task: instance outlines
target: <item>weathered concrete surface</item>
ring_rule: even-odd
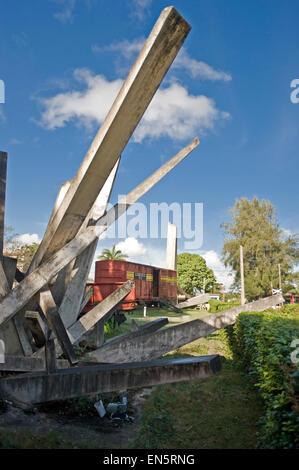
[[[3,251],[4,237],[4,227],[5,207],[6,189],[7,167],[7,153],[5,152],[0,151],[0,261],[2,262]]]
[[[41,371],[45,371],[46,367],[44,358],[17,356],[5,355],[5,363],[0,363],[0,371],[13,372],[26,372]],[[69,366],[68,361],[64,360],[57,360],[57,367],[61,369],[65,369]]]
[[[126,389],[151,386],[208,377],[221,370],[221,361],[218,355],[195,357],[183,359],[167,359],[148,362],[142,364],[134,363],[107,365],[97,365],[72,368],[58,371],[51,374],[37,373],[24,374],[13,377],[0,379],[0,397],[16,404],[33,404],[66,399],[87,395]]]
[[[168,223],[167,243],[166,258],[166,269],[175,270],[177,270],[177,227],[173,224],[169,222]]]
[[[115,310],[118,305],[131,291],[134,287],[134,283],[132,280],[128,280],[127,282],[122,285],[103,300],[91,310],[84,315],[73,325],[68,329],[68,334],[70,338],[72,345],[79,341],[82,336],[87,332],[96,324],[101,321],[101,322],[105,323],[109,320],[110,316]]]
[[[16,273],[17,262],[17,258],[13,258],[5,256],[3,256],[3,267],[8,283],[10,289],[12,288]]]
[[[6,295],[7,295],[10,290],[9,284],[3,267],[2,261],[0,259],[0,296],[2,297]]]
[[[68,329],[66,329],[69,340],[72,345],[77,343],[93,326],[100,322],[104,323],[107,322],[114,312],[118,305],[128,294],[134,288],[134,281],[129,280],[113,292],[91,310],[84,315]],[[55,338],[56,354],[58,358],[63,352],[61,345]],[[43,347],[34,353],[34,357],[43,357],[45,348]]]
[[[81,303],[80,308],[80,312],[82,312],[82,311],[86,305],[89,301],[93,292],[93,288],[92,287],[88,287],[85,291],[84,296]]]
[[[32,272],[42,261],[47,259],[74,238],[97,197],[100,190],[135,129],[182,45],[191,27],[172,6],[163,10],[143,48],[122,87],[105,120],[93,141],[67,193],[53,218],[45,236],[42,241],[30,268]]]
[[[23,352],[22,341],[21,343],[22,331],[21,334],[21,338],[17,330],[17,325],[18,321],[17,316],[6,325],[0,325],[0,339],[4,342],[7,352],[11,354],[22,354]],[[5,273],[2,262],[0,259],[0,298],[4,297],[11,291],[10,286]]]
[[[25,314],[25,318],[24,320],[29,327],[34,339],[35,343],[37,347],[42,347],[45,343],[47,330],[47,326],[46,324],[42,319],[38,311],[26,311]]]
[[[76,356],[71,342],[66,329],[58,312],[57,307],[49,289],[45,290],[42,290],[39,297],[40,307],[47,320],[48,325],[55,334],[61,348],[69,361],[71,365],[78,363],[78,359]]]
[[[95,239],[77,258],[73,264],[71,264],[76,272],[68,285],[61,302],[60,302],[58,297],[59,312],[66,328],[72,325],[77,319],[81,310],[81,305],[83,300],[86,284],[95,254],[97,246],[98,239]],[[78,233],[80,234],[89,225],[94,225],[96,220],[100,219],[105,214],[115,179],[119,165],[120,159],[118,159],[115,165],[100,192],[92,208],[88,214]],[[59,283],[59,277],[58,279],[56,283]]]
[[[0,325],[14,316],[21,308],[25,306],[34,295],[38,292],[62,269],[78,256],[116,220],[132,205],[136,202],[179,163],[191,153],[199,144],[199,140],[197,138],[188,145],[133,190],[117,204],[107,212],[108,213],[97,221],[97,225],[87,227],[82,233],[78,235],[48,260],[31,273],[4,298],[0,302]]]
[[[91,353],[98,362],[111,363],[111,362],[122,363],[128,361],[145,361],[160,357],[168,352],[172,351],[201,337],[207,336],[217,330],[225,327],[234,323],[237,317],[241,312],[250,311],[262,311],[283,301],[282,295],[276,295],[240,306],[215,314],[208,315],[204,318],[191,321],[162,330],[155,333],[143,335],[142,337],[127,340],[106,348],[100,348]]]
[[[13,321],[14,320],[12,320],[0,326],[0,340],[3,340],[5,344],[5,349],[7,354],[16,355],[23,355],[23,351],[18,334],[17,333],[15,325]]]
[[[120,344],[125,341],[140,337],[147,334],[153,333],[168,324],[168,318],[160,318],[139,327],[137,330],[128,332],[112,338],[106,341],[98,350],[88,353],[86,356],[97,360],[97,353],[98,351],[102,352],[105,351],[109,353],[110,346],[114,351],[115,346]],[[108,362],[114,362],[113,360]]]
[[[195,306],[204,303],[209,302],[210,298],[209,294],[200,294],[185,301],[177,304],[176,305],[179,309]]]

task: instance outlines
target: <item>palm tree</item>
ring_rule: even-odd
[[[115,249],[115,245],[113,245],[111,250],[107,249],[105,249],[103,250],[101,255],[99,256],[98,257],[99,260],[109,260],[107,259],[116,260],[123,260],[129,257],[120,250]]]

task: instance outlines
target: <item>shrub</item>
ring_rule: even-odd
[[[240,303],[238,300],[234,300],[230,302],[225,302],[218,300],[214,299],[210,299],[209,301],[210,307],[210,313],[218,313],[220,312],[234,307],[240,305]]]
[[[242,363],[253,378],[255,385],[258,389],[263,399],[265,407],[265,415],[261,421],[263,432],[264,446],[270,448],[295,448],[299,446],[299,413],[298,378],[298,363],[294,364],[291,359],[292,348],[291,344],[293,340],[299,338],[299,316],[295,313],[285,313],[285,306],[281,311],[255,313],[257,312],[243,313],[239,315],[234,326],[227,329],[227,334],[234,357]]]

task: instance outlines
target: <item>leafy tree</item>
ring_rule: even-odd
[[[230,267],[235,273],[233,288],[238,290],[240,286],[240,244],[243,247],[245,290],[247,300],[252,300],[271,294],[271,281],[274,288],[279,289],[278,263],[281,265],[281,272],[283,292],[294,289],[292,284],[295,277],[292,268],[299,258],[298,240],[296,235],[286,237],[277,222],[275,207],[267,200],[260,200],[255,196],[252,201],[241,197],[230,210],[232,222],[226,222],[221,224],[224,229],[225,238],[223,249],[223,257],[225,265]]]
[[[194,287],[202,291],[205,281],[205,291],[210,293],[213,289],[213,286],[216,281],[213,271],[207,267],[205,259],[199,255],[187,253],[183,253],[178,255],[177,265],[178,277],[178,285],[187,293],[194,296]]]
[[[123,260],[129,257],[120,250],[117,250],[115,246],[116,245],[113,245],[111,250],[107,249],[105,249],[103,250],[101,255],[99,256],[98,257],[99,260],[109,260],[107,259],[116,260]]]
[[[38,243],[29,244],[25,245],[21,244],[17,239],[17,235],[12,227],[8,226],[9,227],[5,227],[4,234],[4,249],[3,251],[5,256],[8,256],[13,258],[17,258],[17,266],[20,271],[24,273],[28,270],[32,259],[36,252],[39,246]]]

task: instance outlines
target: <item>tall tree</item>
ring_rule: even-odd
[[[275,207],[267,200],[260,200],[255,196],[252,201],[241,197],[230,210],[232,222],[226,222],[221,224],[224,229],[225,238],[223,249],[223,257],[225,265],[230,267],[235,273],[233,288],[238,289],[240,285],[240,245],[243,245],[245,286],[246,300],[252,300],[271,294],[271,281],[274,288],[279,289],[278,263],[281,265],[283,292],[287,291],[291,288],[294,277],[292,270],[295,264],[299,260],[298,239],[296,235],[286,237],[284,231],[280,229],[277,220]]]
[[[105,249],[103,250],[101,255],[99,256],[98,257],[99,260],[109,260],[107,259],[116,260],[123,260],[129,257],[120,250],[117,250],[115,246],[116,245],[113,245],[111,250],[107,249]]]
[[[216,283],[216,279],[212,270],[207,267],[205,259],[199,255],[187,253],[183,253],[178,255],[177,263],[178,281],[178,285],[187,293],[194,296],[194,289],[202,290],[205,284],[205,292],[212,292],[214,283]]]

